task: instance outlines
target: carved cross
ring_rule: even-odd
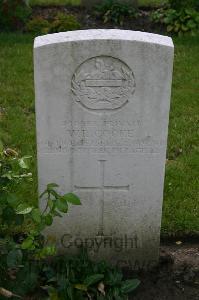
[[[100,160],[98,161],[100,164],[100,186],[96,187],[87,186],[81,186],[75,185],[74,188],[80,190],[85,191],[91,191],[96,190],[101,192],[100,195],[100,210],[99,229],[97,236],[104,236],[104,207],[105,195],[105,191],[109,191],[111,190],[116,191],[114,190],[123,191],[129,191],[129,185],[119,186],[110,186],[106,185],[104,181],[105,173],[105,164],[106,160]]]

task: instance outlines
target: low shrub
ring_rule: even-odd
[[[42,34],[52,33],[68,31],[76,30],[80,29],[81,26],[75,16],[62,13],[58,13],[53,19],[49,20],[47,20],[41,17],[36,17],[32,19],[28,22],[26,26],[26,30],[33,33],[37,35]]]
[[[0,28],[3,30],[19,30],[23,28],[29,17],[31,13],[31,9],[26,0],[0,0]]]
[[[68,210],[68,203],[80,205],[80,199],[72,193],[61,195],[56,191],[57,185],[53,183],[49,184],[41,196],[42,197],[46,196],[46,207],[43,212],[37,207],[28,203],[27,199],[23,199],[18,193],[19,187],[28,184],[32,181],[32,173],[29,172],[29,162],[31,158],[30,156],[19,157],[18,153],[14,150],[9,148],[4,149],[0,141],[0,287],[5,287],[11,278],[10,275],[9,270],[15,270],[15,276],[17,276],[18,271],[24,271],[23,267],[30,259],[42,259],[56,253],[55,245],[45,245],[42,233],[44,228],[51,225],[56,216],[62,217],[62,213],[66,213]]]
[[[81,299],[90,300],[88,299],[124,300],[128,300],[128,294],[135,290],[141,282],[137,279],[124,280],[122,272],[117,268],[109,266],[106,262],[102,261],[97,263],[90,260],[85,250],[81,251],[79,256],[68,257],[66,256],[59,257],[50,265],[46,268],[45,273],[49,281],[54,280],[50,288],[47,286],[48,294],[55,297],[49,299],[66,299],[71,300],[76,299],[80,300]]]
[[[35,17],[28,22],[26,26],[26,30],[33,33],[37,35],[41,34],[45,34],[49,33],[50,29],[50,25],[49,21],[41,17]]]
[[[195,9],[199,8],[199,1],[197,0],[169,0],[169,4],[171,8],[178,10],[180,10],[186,8],[190,8]]]
[[[116,24],[123,25],[124,19],[127,17],[136,17],[136,9],[131,5],[127,3],[123,3],[119,1],[111,0],[107,0],[96,6],[95,10],[95,14],[99,17],[102,18],[104,23],[111,22],[115,23]]]
[[[151,17],[153,22],[164,24],[168,33],[172,33],[180,35],[188,34],[192,34],[192,35],[196,34],[199,30],[199,14],[196,10],[187,8],[179,10],[168,8],[160,8],[152,13]]]
[[[80,29],[81,25],[80,24],[77,20],[75,16],[71,15],[67,15],[63,13],[58,13],[60,14],[57,14],[50,26],[50,32],[54,33],[55,32],[67,31],[76,30]]]

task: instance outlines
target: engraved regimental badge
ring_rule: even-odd
[[[98,111],[103,111],[114,110],[118,109],[122,107],[128,102],[135,90],[135,80],[134,75],[132,71],[125,63],[118,59],[108,56],[99,56],[87,60],[80,65],[73,76],[72,81],[72,89],[74,100],[80,103],[81,105],[89,110]]]

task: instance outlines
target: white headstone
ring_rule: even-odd
[[[46,234],[54,235],[62,248],[70,252],[82,245],[87,247],[91,256],[108,259],[115,263],[136,268],[135,264],[145,267],[158,261],[158,256],[166,152],[173,60],[173,44],[171,38],[148,33],[118,30],[85,30],[47,35],[36,38],[34,48],[37,131],[39,187],[41,192],[47,183],[52,182],[58,183],[62,192],[73,192],[80,196],[82,206],[71,206],[68,214],[63,218],[57,218]]]

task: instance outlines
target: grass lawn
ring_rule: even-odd
[[[79,5],[81,2],[81,0],[30,0],[30,4],[31,6],[38,5],[46,6],[47,5],[69,5],[67,4],[74,5]]]
[[[198,97],[199,75],[199,62],[198,58],[199,48],[199,37],[189,37],[185,38],[175,38],[175,61],[172,98],[169,133],[168,160],[166,168],[166,173],[162,228],[162,233],[199,231],[199,198],[198,189],[199,183],[197,179],[199,172],[198,140],[197,131],[197,120],[199,113]],[[0,34],[0,88],[1,92],[0,97],[0,136],[6,145],[20,150],[22,154],[31,154],[33,159],[34,187],[25,189],[22,193],[26,201],[37,201],[35,127],[34,102],[33,69],[33,63],[32,55],[33,39],[31,35],[11,34]]]
[[[69,4],[74,5],[79,5],[81,2],[81,0],[30,0],[30,3],[32,6],[37,5],[65,5]],[[142,6],[157,6],[165,3],[168,0],[138,0],[139,5]]]

